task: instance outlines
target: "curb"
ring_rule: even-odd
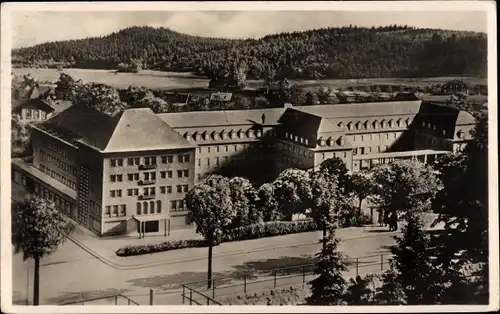
[[[69,237],[70,240],[88,253],[107,265],[115,269],[122,270],[132,270],[167,265],[203,260],[207,258],[206,255],[190,258],[160,262],[142,263],[134,265],[122,265],[112,262],[107,258],[97,253],[78,241],[71,237]],[[318,241],[285,245],[279,246],[271,246],[258,248],[251,250],[240,250],[223,253],[213,256],[214,259],[227,256],[232,256],[251,253],[267,251],[272,251],[272,250],[288,248],[304,246],[319,244],[319,239]],[[400,232],[385,232],[380,234],[358,236],[341,239],[341,241],[348,241],[357,239],[378,237],[397,234]]]

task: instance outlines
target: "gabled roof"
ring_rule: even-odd
[[[155,114],[152,110],[144,108],[134,109],[125,110],[121,115],[113,133],[104,151],[107,152],[130,151],[130,150],[137,151],[164,149],[170,149],[186,147],[191,147],[191,144]]]
[[[48,120],[39,124],[37,127],[63,140],[75,143],[79,142],[103,152],[114,152],[137,151],[189,147],[193,146],[165,123],[149,109],[129,109],[116,116],[112,117],[84,106],[71,106],[71,107]]]
[[[23,109],[38,109],[43,111],[47,113],[55,111],[55,109],[46,101],[42,99],[38,98],[33,98],[27,100],[23,102],[13,103],[12,113],[13,112],[19,112]]]

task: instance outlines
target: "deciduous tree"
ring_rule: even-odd
[[[75,105],[80,105],[85,106],[112,116],[114,116],[122,112],[127,108],[127,104],[122,102],[117,91],[113,88],[104,84],[96,83],[92,83],[88,84],[84,84],[78,87],[75,93],[73,101]]]
[[[309,174],[306,171],[298,169],[285,169],[273,183],[275,190],[275,197],[278,204],[278,209],[282,214],[283,218],[287,220],[291,220],[294,214],[304,214],[309,207],[309,201],[311,198],[311,190]]]
[[[34,196],[26,198],[22,203],[17,203],[13,206],[12,219],[12,242],[16,254],[22,252],[24,260],[30,259],[34,259],[34,286],[33,305],[39,305],[39,280],[40,260],[45,257],[55,252],[58,247],[66,240],[68,235],[74,230],[72,224],[68,222],[56,208],[53,202]]]
[[[212,283],[212,257],[213,247],[220,243],[224,230],[230,225],[232,221],[236,216],[232,201],[230,183],[228,178],[217,175],[211,175],[191,189],[186,196],[186,205],[196,225],[196,232],[204,237],[209,248],[208,255],[208,288],[210,288]]]
[[[432,168],[426,165],[416,161],[412,161],[402,160],[380,165],[373,169],[374,187],[372,201],[381,209],[388,212],[395,217],[400,213],[406,213],[418,211],[422,211],[430,209],[430,201],[440,187],[440,182]]]
[[[361,216],[362,212],[362,201],[372,194],[373,184],[372,179],[369,172],[365,171],[354,172],[354,173],[350,175],[349,180],[350,189],[351,193],[355,195],[358,201],[358,209],[357,211],[358,221]],[[373,211],[371,214],[371,219],[373,216]]]

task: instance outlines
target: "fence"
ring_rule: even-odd
[[[215,300],[219,297],[278,288],[284,286],[300,284],[305,284],[315,277],[314,270],[316,264],[312,263],[272,269],[256,274],[246,270],[241,273],[240,276],[235,275],[218,277],[211,280],[211,288],[207,289],[207,280],[188,283],[182,285],[182,299],[184,305],[188,299],[189,304],[221,304]],[[388,268],[390,259],[390,254],[380,254],[353,258],[347,258],[346,262],[348,269],[345,274],[350,277],[352,277],[363,274],[381,272]],[[233,284],[224,284],[228,282],[236,281],[240,281]]]
[[[94,298],[76,301],[65,303],[60,305],[140,305],[140,304],[126,296],[121,294],[115,294],[117,295],[113,295],[107,296]]]

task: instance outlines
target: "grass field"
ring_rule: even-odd
[[[112,70],[72,69],[64,69],[64,72],[71,75],[76,79],[80,79],[85,82],[92,82],[103,83],[118,88],[126,88],[131,85],[143,86],[153,89],[157,89],[194,90],[207,89],[209,80],[206,78],[187,73],[151,71],[143,71],[140,73],[116,73]],[[306,89],[316,89],[321,86],[337,88],[343,88],[356,85],[370,85],[379,84],[390,85],[425,86],[445,82],[454,79],[460,79],[469,84],[487,84],[486,78],[460,77],[435,77],[433,78],[380,78],[358,79],[337,79],[315,80],[290,80],[291,84],[296,84]],[[45,81],[56,82],[59,77],[58,69],[12,68],[13,74],[20,75],[31,74],[31,76],[41,81]],[[263,81],[259,80],[248,80],[248,89],[254,89],[264,87]]]

